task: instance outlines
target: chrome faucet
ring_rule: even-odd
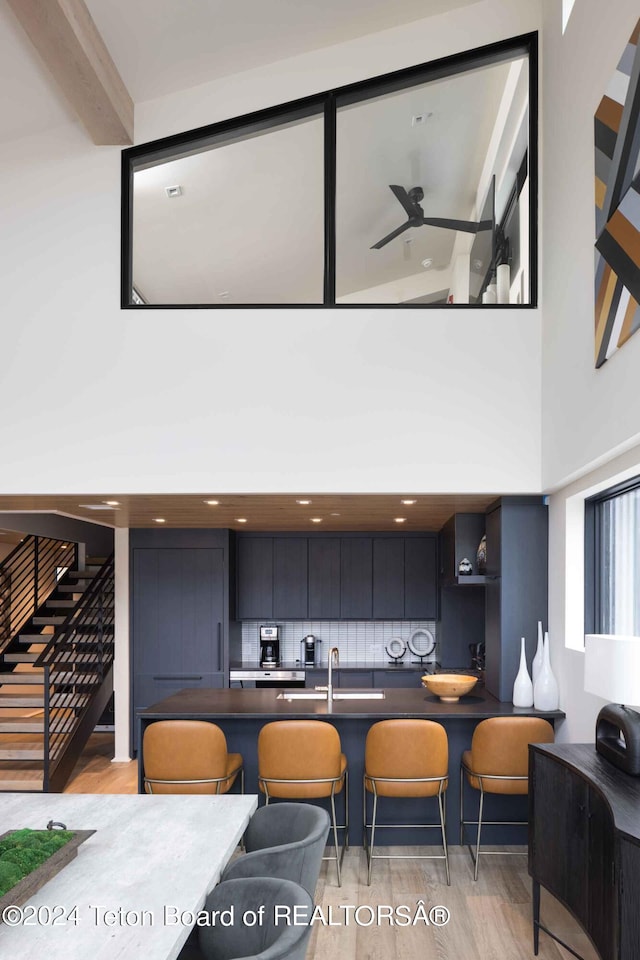
[[[329,652],[328,659],[328,675],[327,698],[327,704],[330,709],[333,701],[333,679],[332,674],[333,666],[339,666],[339,649],[336,647],[332,647]]]

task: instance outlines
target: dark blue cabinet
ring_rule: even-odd
[[[371,619],[373,606],[373,581],[372,577],[373,561],[373,542],[371,537],[341,538],[340,591],[340,609],[341,619]]]
[[[426,537],[404,538],[404,618],[408,620],[435,620],[438,615],[438,591],[437,586],[438,574],[437,551],[437,537]]]
[[[399,620],[405,618],[405,538],[374,538],[373,543],[373,619]]]
[[[137,749],[137,712],[182,689],[192,687],[225,687],[228,668],[229,588],[228,555],[228,534],[222,531],[178,530],[166,531],[132,530],[130,537],[132,689],[132,740]]]
[[[306,619],[308,612],[308,570],[307,537],[298,538],[273,538],[273,598],[272,615],[274,619]]]
[[[273,537],[252,537],[238,538],[237,557],[238,595],[237,599],[239,619],[269,619],[274,616],[273,603],[273,580],[274,570]]]
[[[437,537],[431,534],[404,537],[397,535],[360,536],[355,534],[304,536],[284,534],[249,535],[238,536],[237,557],[237,616],[239,620],[431,620],[437,617]]]
[[[338,620],[340,616],[340,546],[341,540],[337,537],[329,538],[309,538],[308,545],[308,613],[309,619],[329,619]]]

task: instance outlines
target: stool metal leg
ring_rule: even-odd
[[[347,769],[345,773],[344,800],[345,798],[345,839],[344,848],[347,852],[349,849],[349,773]]]
[[[447,885],[450,885],[450,872],[449,865],[448,848],[446,839],[445,818],[445,799],[442,788],[438,794],[438,800],[440,816],[441,830],[442,840],[444,853],[446,872]]]
[[[481,832],[483,812],[484,792],[482,788],[482,780],[480,780],[481,789],[480,794],[479,814],[477,832],[476,851],[474,869],[474,881],[477,881],[478,877]]]
[[[462,764],[460,766],[460,802],[459,800],[460,809],[459,842],[462,847],[464,844],[464,770]]]
[[[368,877],[367,881],[368,885],[371,885],[374,851],[375,834],[377,810],[377,794],[374,781],[372,781],[373,791],[373,805],[372,812],[371,835],[368,856]]]
[[[330,800],[331,804],[331,812],[336,862],[338,886],[341,886],[341,870],[340,855],[338,841],[338,835],[336,815],[335,796],[335,783],[332,787]]]

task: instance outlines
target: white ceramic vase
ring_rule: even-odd
[[[525,645],[525,637],[521,638],[521,653],[519,670],[514,683],[512,701],[514,706],[519,707],[532,707],[534,700],[533,685],[527,669]]]
[[[543,663],[534,688],[534,705],[537,710],[550,711],[557,710],[559,705],[559,691],[557,681],[551,669],[549,649],[549,638],[548,632],[544,634],[543,657]]]
[[[537,648],[536,653],[532,662],[532,680],[534,687],[543,664],[543,637],[542,622],[538,620],[537,627]]]

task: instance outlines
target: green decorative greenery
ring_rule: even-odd
[[[14,886],[41,865],[74,836],[73,832],[62,830],[50,831],[46,830],[38,831],[29,829],[15,830],[0,841],[0,898]]]

